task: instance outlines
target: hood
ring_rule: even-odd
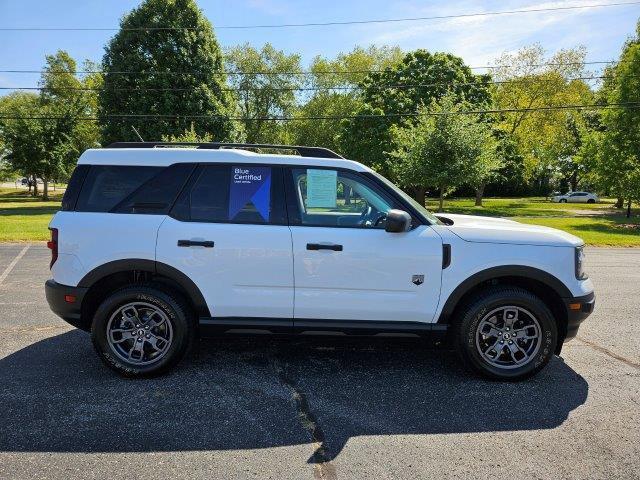
[[[579,246],[584,244],[583,240],[566,232],[548,227],[518,223],[512,220],[501,218],[452,214],[438,214],[438,217],[451,220],[454,224],[445,227],[464,240],[471,242],[520,244],[527,245],[556,246]]]

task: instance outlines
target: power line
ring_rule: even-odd
[[[62,71],[32,70],[0,70],[0,73],[7,73],[48,74],[59,75],[70,74],[77,75],[98,74],[121,75],[183,75],[188,76],[207,75],[223,75],[232,76],[255,75],[336,75],[383,73],[387,71],[383,69],[375,70],[345,70],[295,71],[149,71],[145,72],[135,71],[116,71],[94,70]],[[633,61],[627,60],[611,60],[607,61],[571,62],[548,62],[536,64],[528,64],[527,67],[536,68],[551,66],[561,67],[566,66],[593,65],[598,65],[618,63],[630,63]],[[514,67],[512,65],[488,65],[484,66],[475,66],[467,67],[473,70],[480,69],[497,69]]]
[[[343,90],[350,91],[371,88],[379,90],[396,89],[425,88],[437,86],[474,86],[497,85],[515,83],[515,84],[545,82],[555,82],[557,79],[533,79],[524,78],[501,81],[451,82],[438,82],[422,84],[373,85],[369,87],[363,87],[354,85],[350,86],[318,87],[272,87],[250,88],[222,88],[221,91],[242,92],[287,91],[324,91]],[[102,87],[14,87],[0,86],[0,90],[47,91],[88,91],[137,92],[171,92],[194,91],[198,87],[121,87],[111,88],[106,86]],[[570,82],[582,80],[589,81],[612,78],[614,77],[601,75],[602,76],[593,76],[569,78],[563,79]]]
[[[521,14],[596,8],[628,6],[640,4],[640,0],[631,2],[622,2],[572,6],[535,8],[529,9],[507,10],[461,14],[379,19],[343,21],[296,23],[280,24],[234,25],[224,25],[215,27],[219,29],[259,29],[313,27],[376,24],[438,20],[506,15]],[[200,30],[207,27],[178,27],[144,26],[142,27],[127,27],[123,28],[111,27],[102,28],[88,27],[1,27],[0,31],[130,31],[187,31]]]
[[[623,102],[625,103],[597,104],[558,105],[524,108],[488,109],[440,112],[417,112],[378,114],[340,115],[327,115],[290,117],[270,116],[244,118],[220,115],[206,115],[202,114],[190,115],[138,114],[108,114],[101,117],[76,117],[80,121],[95,121],[106,118],[115,119],[132,118],[136,119],[191,120],[208,120],[219,119],[231,121],[286,121],[363,119],[388,118],[415,117],[461,115],[469,115],[515,113],[522,113],[540,111],[602,109],[625,108],[633,109],[640,108],[640,102]],[[0,115],[0,120],[55,120],[68,118],[64,116],[24,116]]]

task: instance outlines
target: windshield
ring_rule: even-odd
[[[443,223],[434,215],[430,212],[422,205],[386,178],[383,176],[372,170],[373,175],[381,181],[395,192],[427,219],[431,224],[435,224],[442,225]]]

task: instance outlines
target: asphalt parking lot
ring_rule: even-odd
[[[517,384],[484,381],[464,373],[451,352],[415,342],[335,341],[331,340],[275,341],[264,338],[206,341],[172,374],[153,380],[123,380],[105,368],[95,356],[87,334],[70,328],[48,310],[42,285],[48,277],[49,253],[43,245],[1,244],[0,249],[0,478],[208,478],[336,479],[341,478],[578,478],[583,479],[640,478],[640,249],[588,249],[586,266],[596,286],[597,309],[581,328],[578,339],[566,344],[561,358],[557,358],[536,378]]]

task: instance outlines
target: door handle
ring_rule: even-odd
[[[178,240],[177,245],[179,247],[201,246],[207,248],[213,248],[214,246],[214,242],[212,241],[207,241],[187,240]]]
[[[308,250],[325,250],[340,251],[344,250],[342,245],[334,244],[325,244],[311,243],[307,243],[306,248]]]

